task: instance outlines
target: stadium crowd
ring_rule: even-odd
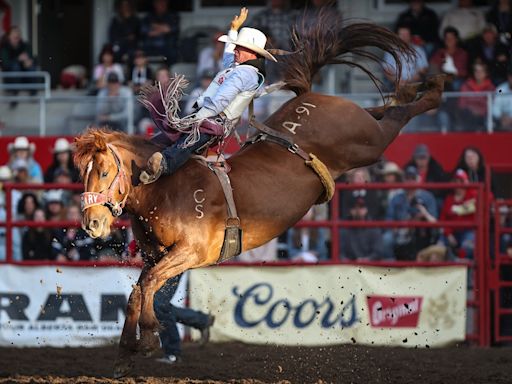
[[[512,67],[511,63],[512,9],[510,1],[496,1],[486,12],[468,0],[460,0],[457,7],[439,16],[421,0],[410,0],[407,9],[399,15],[393,27],[400,38],[418,54],[416,60],[405,62],[400,83],[422,81],[430,74],[443,73],[450,75],[448,90],[467,92],[497,92],[491,111],[487,111],[487,98],[461,96],[413,121],[409,131],[419,130],[430,124],[452,131],[485,131],[485,116],[490,112],[501,130],[512,130]],[[118,98],[136,96],[145,84],[168,79],[175,63],[194,62],[192,96],[199,96],[219,69],[223,47],[216,39],[222,31],[211,31],[210,44],[199,48],[197,36],[180,39],[180,14],[169,9],[167,0],[152,0],[153,10],[142,17],[137,13],[132,0],[119,0],[111,21],[104,46],[88,81],[87,71],[79,64],[62,69],[59,86],[65,89],[86,88],[98,98],[96,123],[126,131],[128,106]],[[360,189],[341,191],[339,219],[356,220],[473,221],[476,213],[476,191],[459,187],[452,191],[413,189],[374,190],[364,188],[364,183],[485,182],[485,161],[478,148],[468,147],[460,155],[460,159],[455,169],[445,169],[431,155],[427,145],[419,145],[404,168],[384,159],[373,167],[352,170],[337,182],[362,185]],[[388,229],[372,228],[348,228],[340,230],[340,258],[351,260],[411,260],[432,261],[472,259],[474,251],[474,230],[423,228]],[[90,239],[81,228],[52,229],[40,227],[16,228],[13,232],[14,260],[125,260],[129,258],[130,230],[116,229],[108,239]],[[44,171],[34,158],[34,145],[21,135],[9,145],[9,162],[0,167],[0,182],[71,183],[80,181],[72,160],[72,145],[64,138],[57,139],[53,150],[53,163]],[[63,190],[35,191],[15,191],[12,196],[12,207],[5,207],[5,194],[0,193],[0,221],[5,219],[7,209],[11,209],[16,220],[53,221],[67,220],[77,222],[80,216],[79,193]],[[290,49],[290,28],[302,18],[306,23],[323,7],[338,13],[332,2],[313,0],[306,10],[292,9],[285,0],[270,0],[267,8],[254,16],[247,24],[265,31],[274,47]],[[264,252],[267,257],[311,261],[325,260],[330,257],[331,231],[321,228],[297,228],[289,231]],[[17,27],[12,27],[4,36],[0,49],[3,71],[32,71],[38,66]],[[312,208],[305,216],[306,220],[336,219],[325,205]],[[383,59],[383,82],[390,87],[396,62],[387,54]],[[141,127],[148,124],[148,115],[141,106],[135,105],[135,117]],[[268,67],[268,83],[279,80],[279,67]],[[0,227],[0,260],[5,257],[5,229]],[[512,255],[512,241],[505,239],[502,246]],[[184,114],[191,111],[191,105],[184,105]]]

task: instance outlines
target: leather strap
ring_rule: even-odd
[[[215,166],[212,168],[219,180],[223,190],[227,204],[228,212],[228,217],[226,220],[226,226],[240,226],[240,220],[238,216],[236,206],[234,201],[233,192],[230,181],[229,177],[223,168]]]

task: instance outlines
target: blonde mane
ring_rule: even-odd
[[[129,135],[123,132],[116,131],[106,128],[89,127],[83,134],[75,138],[74,147],[75,145],[74,162],[79,171],[81,176],[83,177],[88,164],[98,152],[105,152],[107,149],[107,144],[111,143],[123,148],[131,150],[135,153],[140,151],[142,147],[150,146],[155,149],[158,146],[142,136]]]

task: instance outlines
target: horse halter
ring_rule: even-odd
[[[127,181],[127,176],[121,165],[121,161],[116,149],[113,145],[107,144],[108,149],[110,150],[116,162],[117,168],[117,173],[107,190],[106,195],[104,191],[96,192],[85,192],[81,194],[81,208],[82,212],[91,207],[99,205],[108,207],[114,217],[121,216],[128,194],[125,195],[121,201],[115,201],[114,194],[118,186],[121,194],[125,194],[125,185]],[[87,191],[87,185],[93,164],[93,159],[88,163],[85,179],[85,188]]]

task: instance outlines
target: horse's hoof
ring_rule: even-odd
[[[134,363],[132,359],[128,359],[130,360],[119,360],[115,363],[113,376],[116,380],[117,379],[127,376],[132,370],[134,366]]]

